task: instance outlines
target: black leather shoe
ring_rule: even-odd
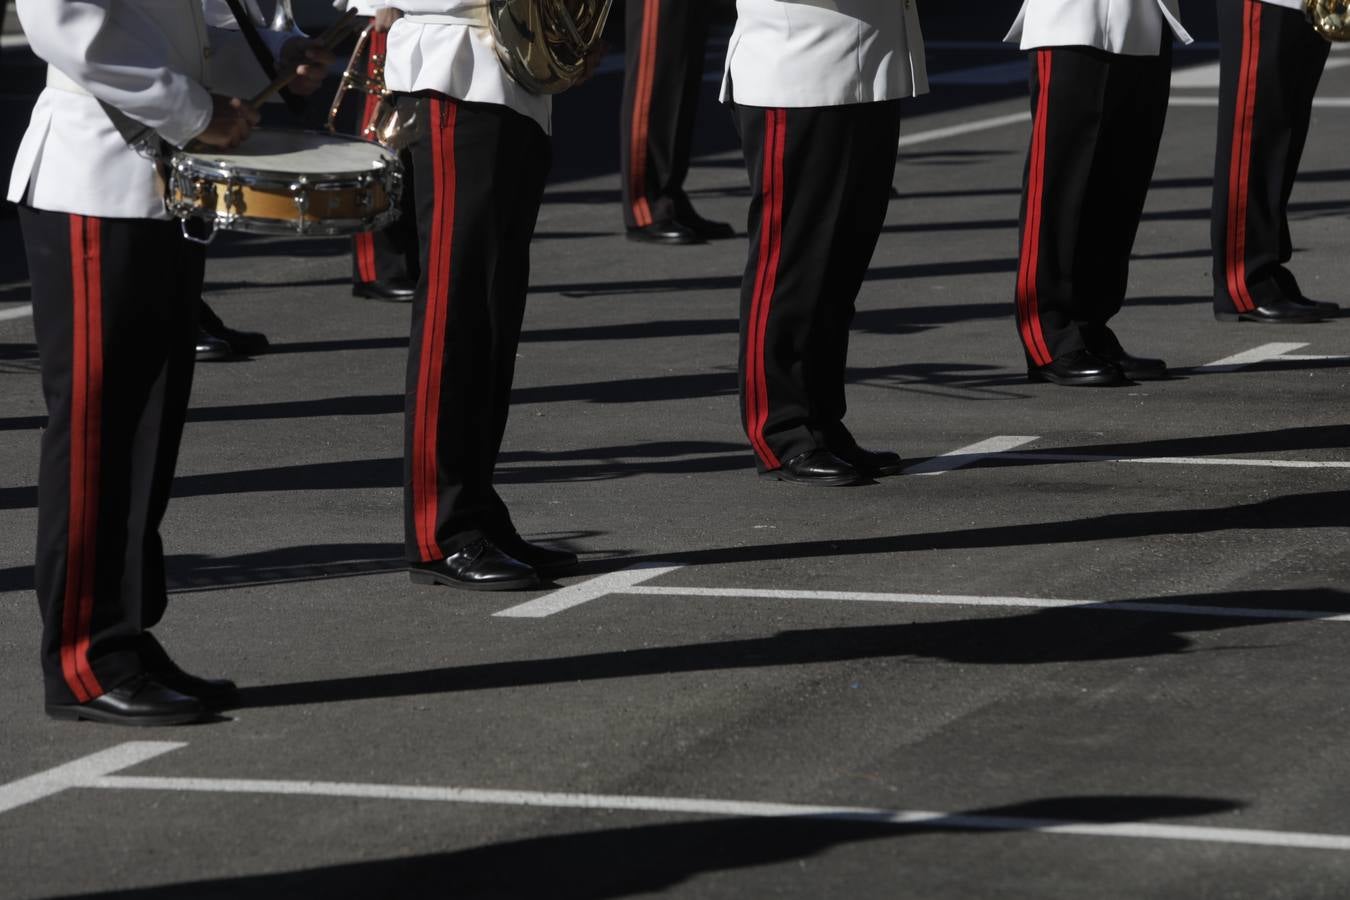
[[[518,533],[507,536],[495,536],[492,541],[503,552],[529,566],[542,576],[551,576],[563,574],[576,569],[579,563],[577,554],[573,552],[532,543],[525,541]]]
[[[691,228],[678,222],[670,221],[653,223],[644,227],[627,229],[627,238],[632,241],[668,245],[684,245],[705,243],[705,239]]]
[[[1046,382],[1068,386],[1122,386],[1130,383],[1120,368],[1115,364],[1085,349],[1080,349],[1069,353],[1044,366],[1030,366],[1027,371],[1028,379],[1034,382]]]
[[[1301,296],[1291,299],[1291,302],[1298,306],[1315,310],[1329,318],[1339,316],[1341,312],[1341,308],[1337,303],[1328,301],[1319,301]]]
[[[872,478],[897,475],[901,473],[904,467],[900,455],[891,451],[872,451],[855,445],[851,447],[830,447],[831,452],[866,476]]]
[[[62,720],[83,720],[133,726],[179,725],[198,721],[207,714],[206,706],[198,699],[173,690],[154,680],[147,674],[143,674],[85,703],[46,704],[46,712],[50,717]]]
[[[234,354],[230,346],[227,342],[212,335],[199,328],[195,350],[195,357],[197,362],[204,362],[225,361],[233,358]]]
[[[729,239],[735,237],[735,229],[728,223],[706,219],[694,212],[689,212],[677,217],[677,222],[690,230],[699,237],[708,241]]]
[[[439,584],[473,590],[514,590],[534,587],[540,582],[536,570],[525,563],[507,554],[486,538],[480,538],[444,559],[428,562],[409,563],[410,580],[417,584]]]
[[[1166,363],[1162,359],[1136,357],[1121,349],[1116,352],[1104,352],[1098,351],[1097,355],[1116,365],[1122,372],[1127,379],[1138,381],[1166,379],[1168,375]]]
[[[265,352],[270,345],[266,336],[261,333],[236,330],[226,326],[203,300],[199,314],[199,326],[202,331],[211,336],[226,343],[233,355],[255,356]]]
[[[216,708],[232,701],[237,697],[238,691],[237,685],[229,679],[207,679],[187,673],[172,662],[168,662],[166,666],[155,667],[150,673],[151,678],[166,688],[199,700],[208,708]]]
[[[1214,316],[1216,320],[1224,322],[1234,322],[1243,321],[1273,324],[1298,324],[1315,322],[1324,320],[1328,314],[1314,307],[1305,306],[1291,300],[1279,299],[1257,306],[1251,311],[1241,312],[1229,309],[1214,308]]]
[[[385,281],[357,282],[353,284],[352,295],[356,297],[391,302],[411,302],[414,297],[416,283],[406,279],[392,279]]]
[[[796,455],[777,468],[760,473],[761,477],[795,484],[825,486],[844,486],[856,484],[866,480],[862,472],[824,448],[818,448]]]

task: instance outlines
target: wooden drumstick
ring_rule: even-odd
[[[348,34],[352,28],[357,15],[355,7],[348,9],[344,14],[317,38],[323,50],[333,50]],[[259,93],[247,101],[247,105],[255,111],[259,110],[263,103],[289,84],[298,76],[298,66],[280,75]]]

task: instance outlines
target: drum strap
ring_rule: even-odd
[[[241,0],[225,0],[245,40],[269,81],[274,81],[278,74],[270,51],[261,37],[251,17],[243,7]],[[304,114],[305,102],[295,94],[284,88],[279,92],[291,113],[297,116]]]

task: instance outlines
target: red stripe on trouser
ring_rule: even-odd
[[[456,103],[433,99],[430,104],[432,165],[434,189],[434,204],[428,257],[427,290],[423,321],[418,385],[415,401],[413,447],[413,524],[423,561],[429,561],[444,556],[436,542],[438,503],[437,437],[446,324],[450,299],[450,278],[456,189],[455,142]]]
[[[1251,311],[1255,306],[1248,289],[1245,259],[1246,249],[1246,225],[1248,192],[1260,46],[1261,3],[1254,0],[1245,0],[1242,53],[1231,150],[1226,230],[1226,279],[1229,297],[1240,312]]]
[[[644,0],[643,22],[630,135],[629,191],[634,219],[637,226],[642,227],[652,224],[652,216],[646,192],[646,178],[649,123],[656,61],[660,0]]]
[[[1036,50],[1039,91],[1031,144],[1024,230],[1017,288],[1017,309],[1020,333],[1024,347],[1036,366],[1049,365],[1054,360],[1048,349],[1039,318],[1039,300],[1037,287],[1043,206],[1052,58],[1050,49]]]
[[[746,372],[746,428],[753,448],[766,468],[777,468],[782,464],[765,440],[763,431],[768,415],[768,403],[764,344],[781,252],[781,230],[784,182],[783,168],[785,145],[786,109],[768,109],[766,115],[762,185],[761,228],[756,280],[747,327]]]
[[[60,657],[64,680],[78,702],[83,703],[104,693],[87,660],[94,604],[103,374],[101,300],[101,246],[98,220],[72,214],[70,219],[73,301],[72,397],[70,416],[70,476],[65,596],[63,600]]]
[[[361,282],[372,282],[377,280],[374,252],[374,241],[372,232],[359,232],[354,239],[354,247],[356,255],[358,270],[358,277]]]

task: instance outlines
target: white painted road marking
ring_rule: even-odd
[[[1235,371],[1245,367],[1266,362],[1285,361],[1317,361],[1350,359],[1350,356],[1338,355],[1291,355],[1292,351],[1308,346],[1307,342],[1299,343],[1273,342],[1203,365],[1199,368],[1212,371]]]
[[[1039,436],[1016,436],[1002,435],[991,438],[909,466],[902,473],[906,475],[932,475],[954,470],[967,466],[994,455],[1002,453],[1037,440]]]
[[[138,764],[187,745],[179,742],[127,742],[39,773],[0,786],[0,814],[72,788],[90,786],[103,776]]]
[[[986,118],[951,126],[932,129],[901,136],[898,143],[899,149],[905,147],[998,128],[1031,120],[1030,112],[1017,113]]]
[[[1214,108],[1218,106],[1218,100],[1217,96],[1197,97],[1173,96],[1169,100],[1169,105],[1177,107],[1207,107]],[[1320,97],[1314,99],[1312,103],[1313,108],[1350,108],[1350,98],[1342,97]]]
[[[1157,602],[1072,600],[1044,598],[837,591],[686,587],[635,586],[618,593],[630,595],[718,597],[750,599],[796,599],[871,602],[920,605],[997,607],[1049,609],[1071,609],[1143,612],[1215,617],[1350,622],[1350,615],[1325,611],[1222,607]]]
[[[1220,65],[1216,62],[1177,69],[1172,75],[1171,86],[1178,89],[1210,89],[1217,90],[1219,86]],[[1350,58],[1333,56],[1326,61],[1324,72],[1350,66]]]
[[[643,582],[685,567],[666,563],[652,563],[593,578],[497,614],[502,615],[541,617],[607,596],[650,596],[843,601],[921,605],[1047,609],[1071,609],[1142,612],[1192,616],[1310,621],[1350,622],[1350,613],[1310,610],[1294,610],[1173,604],[1164,602],[1079,600],[1048,598],[847,591],[666,586],[647,585]]]
[[[1141,464],[1258,467],[1307,469],[1324,468],[1350,468],[1350,461],[1331,460],[1327,461],[1214,457],[1131,457],[1108,455],[1044,452],[1002,453],[999,458],[1015,460],[1046,462],[1101,462]]]
[[[624,812],[668,813],[699,816],[851,822],[926,829],[1036,832],[1041,834],[1193,842],[1350,852],[1350,835],[1156,823],[1140,821],[1106,823],[1024,817],[862,807],[693,798],[594,794],[473,788],[306,781],[125,776],[109,775],[80,786],[97,789],[325,797]]]
[[[610,594],[621,593],[630,587],[680,568],[680,566],[657,562],[647,562],[580,582],[549,593],[530,601],[496,612],[494,616],[509,617],[534,618],[549,616]]]
[[[32,304],[26,304],[21,306],[3,310],[0,310],[0,321],[14,320],[31,316],[32,312]]]

